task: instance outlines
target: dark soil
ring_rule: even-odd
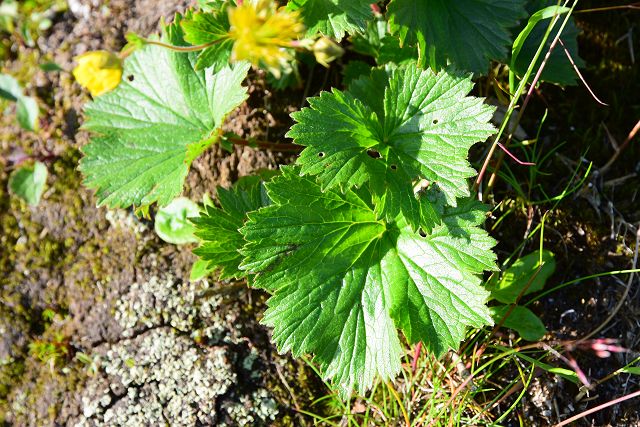
[[[640,225],[640,145],[632,142],[607,172],[600,170],[615,152],[615,145],[623,142],[640,117],[640,75],[637,64],[633,64],[633,51],[640,51],[637,37],[630,46],[624,37],[638,21],[638,11],[610,11],[575,15],[582,32],[579,41],[580,54],[588,64],[582,74],[594,93],[610,106],[599,105],[582,85],[563,89],[549,85],[540,86],[525,115],[524,126],[531,135],[537,129],[544,112],[549,111],[538,142],[544,144],[544,152],[563,144],[540,170],[538,185],[531,187],[530,200],[543,200],[561,193],[567,186],[576,167],[583,175],[592,162],[592,170],[588,180],[576,192],[559,203],[546,219],[544,247],[556,253],[557,270],[546,286],[551,287],[599,273],[634,268],[633,255],[636,249],[636,231]],[[532,306],[550,332],[550,340],[573,340],[585,337],[605,321],[623,296],[627,283],[632,288],[616,316],[592,338],[611,338],[630,351],[601,358],[589,349],[572,350],[565,354],[573,356],[592,384],[640,356],[640,339],[637,322],[640,306],[637,275],[631,283],[627,273],[583,280],[545,296]],[[638,376],[619,375],[580,395],[578,387],[549,374],[540,376],[537,387],[526,394],[520,416],[533,425],[551,425],[587,409],[638,390]],[[538,225],[552,204],[535,205],[530,208],[504,181],[497,185],[493,198],[497,201],[511,199],[516,212],[498,226],[492,233],[500,243],[497,248],[500,257],[506,257],[516,250],[528,231]],[[585,417],[574,425],[639,425],[640,421],[637,398]],[[510,162],[517,180],[529,191],[529,170]],[[610,6],[609,2],[580,2],[580,9]],[[539,240],[537,236],[519,252],[524,254],[538,249]],[[545,405],[532,403],[534,394],[544,395]],[[551,358],[553,365],[572,369],[559,360]],[[508,209],[504,206],[492,215],[496,219]],[[496,413],[506,408],[501,405]],[[516,418],[511,425],[519,424]]]

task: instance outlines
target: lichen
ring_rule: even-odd
[[[237,353],[244,340],[231,326],[236,319],[220,309],[222,298],[209,290],[209,282],[183,282],[168,274],[162,277],[153,276],[143,283],[133,283],[115,304],[113,315],[123,329],[121,334],[124,338],[113,344],[105,344],[95,349],[99,357],[101,375],[91,379],[82,392],[82,416],[74,421],[81,425],[152,425],[168,423],[172,425],[247,425],[265,425],[278,414],[278,406],[273,396],[264,388],[243,389],[239,387],[240,377],[259,379],[260,375],[254,373],[257,354],[248,349],[246,356]]]
[[[157,425],[169,420],[171,425],[194,425],[198,423],[213,425],[216,418],[216,398],[224,394],[236,380],[224,348],[201,349],[194,346],[192,340],[170,328],[164,327],[149,331],[138,337],[122,341],[111,347],[100,361],[108,381],[91,383],[83,391],[83,417],[78,421],[79,425]]]

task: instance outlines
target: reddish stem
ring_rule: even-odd
[[[590,414],[601,410],[605,408],[622,402],[640,396],[640,390],[635,392],[619,398],[612,400],[608,402],[585,411],[561,422],[554,427],[561,427],[568,424],[578,420]]]
[[[411,365],[412,373],[414,376],[417,369],[417,364],[421,351],[422,343],[421,341],[417,343],[417,344],[414,351],[413,359]]]

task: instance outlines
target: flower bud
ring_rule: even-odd
[[[339,45],[330,39],[323,36],[318,39],[312,46],[312,50],[317,61],[317,62],[326,67],[329,67],[329,63],[335,60],[340,57],[344,54],[344,49]]]
[[[88,89],[93,97],[99,96],[116,88],[120,83],[122,76],[122,61],[117,55],[111,52],[99,50],[88,52],[74,58],[78,64],[73,71],[73,75],[78,83],[82,86]]]

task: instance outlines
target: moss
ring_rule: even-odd
[[[58,313],[66,312],[71,303],[70,298],[89,298],[96,293],[95,281],[110,274],[101,261],[103,255],[109,251],[105,237],[95,232],[95,218],[85,218],[86,201],[81,190],[81,178],[76,169],[80,154],[78,150],[70,149],[47,165],[50,173],[46,194],[38,207],[32,209],[6,192],[8,173],[0,163],[0,245],[0,295],[10,320],[9,327],[32,339],[31,343],[68,342],[70,337],[62,337],[65,322],[59,325],[51,325],[43,320],[41,314],[44,309],[51,307]],[[58,361],[57,371],[63,368],[69,373],[50,372],[49,364],[29,355],[29,341],[22,340],[14,350],[15,357],[0,364],[0,414],[6,414],[10,409],[16,417],[29,425],[27,415],[20,414],[10,407],[16,405],[15,390],[28,390],[27,395],[19,405],[27,414],[36,407],[39,400],[50,401],[51,388],[72,390],[84,374],[69,352]],[[60,409],[59,404],[51,403],[46,410],[47,422],[54,420]],[[70,276],[76,287],[71,291],[65,281]],[[6,400],[14,393],[11,405]],[[6,422],[1,415],[0,423]]]

